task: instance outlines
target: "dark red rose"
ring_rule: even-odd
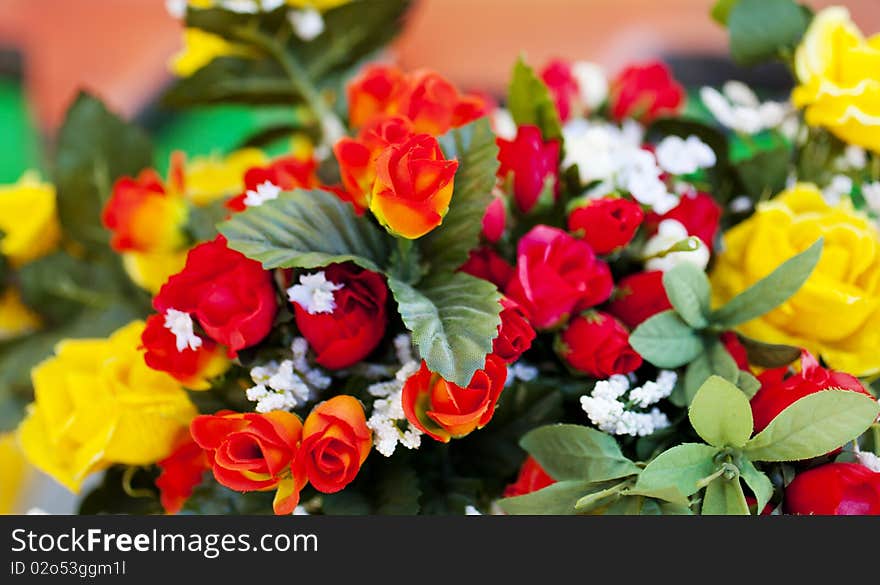
[[[558,189],[559,142],[554,140],[546,141],[542,139],[540,130],[535,126],[524,125],[518,128],[516,138],[512,141],[497,138],[499,149],[498,159],[500,163],[497,176],[505,181],[511,172],[513,176],[513,194],[518,209],[524,213],[531,211],[538,201],[548,176],[554,181],[554,189]]]
[[[628,343],[629,334],[625,327],[611,315],[597,311],[590,311],[571,320],[567,327],[558,337],[557,352],[572,368],[596,378],[606,379],[615,374],[625,374],[640,368],[643,359]]]
[[[608,299],[613,287],[610,269],[604,261],[597,259],[591,247],[586,243],[561,230],[543,225],[538,225],[527,233],[518,243],[516,273],[506,288],[506,294],[522,306],[536,330],[550,329],[564,323],[571,315],[597,305]]]
[[[785,491],[784,509],[787,514],[806,515],[880,515],[880,474],[862,465],[853,463],[829,463],[797,474],[795,478]]]
[[[293,302],[297,327],[315,352],[317,363],[326,368],[339,369],[348,367],[361,360],[374,350],[384,335],[387,323],[387,306],[388,290],[383,276],[361,268],[351,263],[331,265],[323,269],[326,280],[342,287],[332,293],[335,307],[329,312],[311,312],[299,302]]]
[[[633,329],[650,317],[658,313],[672,308],[662,282],[663,273],[659,271],[647,271],[633,274],[623,278],[617,284],[607,310],[629,327]]]
[[[498,334],[493,343],[493,353],[509,364],[515,361],[529,348],[536,335],[534,330],[529,323],[523,310],[516,302],[504,297],[501,302],[503,308],[500,315],[502,322],[498,329]]]
[[[699,237],[711,251],[717,234],[719,230],[722,211],[720,206],[711,195],[700,192],[690,192],[682,196],[678,205],[664,215],[650,214],[646,222],[654,232],[660,222],[667,219],[672,219],[681,223],[687,230],[688,234]]]
[[[547,63],[540,73],[542,79],[549,89],[560,118],[564,123],[571,117],[573,106],[572,102],[576,100],[579,94],[579,87],[576,79],[573,75],[570,63],[560,59],[554,59]]]
[[[521,466],[515,482],[507,486],[503,492],[504,497],[511,497],[528,494],[541,489],[555,483],[554,479],[548,475],[533,457],[528,456]]]
[[[500,290],[504,290],[514,275],[515,269],[495,251],[487,245],[470,251],[468,260],[458,270],[493,283]]]
[[[658,116],[676,114],[683,105],[686,95],[682,86],[672,77],[672,73],[664,63],[656,61],[628,66],[612,81],[610,91],[611,116],[619,121],[625,118],[635,118],[647,124]]]
[[[184,268],[181,272],[169,278],[153,301],[154,309],[163,314],[170,308],[190,314],[212,340],[227,347],[231,356],[239,350],[259,343],[270,331],[278,308],[275,291],[270,272],[263,269],[261,264],[228,247],[224,236],[218,236],[215,240],[200,244],[189,251]]]
[[[592,199],[571,211],[568,218],[568,227],[569,231],[579,236],[590,245],[597,254],[607,254],[627,244],[631,241],[644,218],[644,212],[639,204],[627,199],[611,197],[605,197],[598,199]]]

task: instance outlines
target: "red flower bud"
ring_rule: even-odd
[[[578,98],[579,88],[576,78],[573,76],[570,64],[562,59],[554,59],[547,63],[540,73],[542,79],[549,89],[561,121],[565,122],[571,117],[573,102]]]
[[[607,254],[628,244],[634,236],[644,217],[644,212],[639,204],[628,199],[609,197],[589,200],[583,205],[576,208],[568,215],[568,227],[569,231],[578,235],[591,246],[597,254]]]
[[[192,494],[193,489],[201,483],[204,473],[212,467],[205,452],[193,439],[187,432],[182,440],[169,456],[156,463],[161,472],[155,483],[160,493],[160,502],[167,514],[177,514]]]
[[[486,246],[471,250],[468,259],[458,270],[493,283],[500,290],[504,290],[514,275],[515,269],[490,247]]]
[[[511,172],[513,176],[513,193],[518,209],[527,214],[537,203],[548,177],[554,180],[554,189],[558,189],[559,144],[556,140],[543,141],[538,127],[525,125],[518,128],[516,138],[512,141],[497,138],[499,149],[498,159],[500,163],[497,176],[504,181]]]
[[[245,172],[244,176],[245,192],[228,200],[225,204],[226,208],[238,213],[248,208],[245,202],[248,191],[257,191],[258,187],[266,183],[270,183],[284,191],[288,191],[298,188],[309,189],[317,187],[319,183],[316,173],[317,163],[313,158],[301,159],[291,156],[287,156],[276,159],[266,167],[254,167]]]
[[[565,330],[559,335],[557,349],[560,356],[574,369],[600,379],[606,379],[615,374],[626,374],[639,368],[642,364],[642,358],[630,345],[628,341],[629,335],[624,326],[610,315],[595,310],[573,318]]]
[[[619,121],[629,117],[648,123],[659,116],[675,114],[683,106],[686,95],[682,86],[672,77],[672,73],[664,63],[656,61],[628,66],[612,81],[610,91],[611,116]]]
[[[487,208],[482,219],[482,234],[486,241],[490,243],[496,243],[503,235],[506,225],[506,218],[507,212],[505,202],[502,197],[495,197]]]
[[[533,457],[528,456],[521,466],[515,482],[507,486],[503,492],[504,497],[511,497],[528,494],[542,489],[556,482],[551,476],[549,476]]]
[[[651,271],[632,274],[623,278],[617,284],[607,310],[630,328],[634,329],[645,320],[658,313],[672,308],[662,282],[663,273],[659,271]]]
[[[505,297],[500,300],[503,308],[500,315],[502,321],[498,329],[498,334],[493,343],[493,354],[508,363],[516,361],[523,353],[529,349],[536,335],[535,331],[528,322],[524,312],[517,303]]]
[[[880,474],[862,465],[853,463],[829,463],[798,474],[785,491],[784,508],[787,514],[808,515],[880,515]]]

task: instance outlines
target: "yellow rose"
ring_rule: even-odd
[[[52,252],[57,246],[60,239],[60,227],[57,217],[55,188],[50,184],[40,182],[35,173],[26,173],[18,182],[12,185],[0,186],[0,252],[9,259],[12,266],[17,267]]]
[[[25,455],[36,466],[75,492],[86,476],[111,464],[145,465],[164,458],[170,453],[175,441],[197,413],[181,385],[168,374],[151,369],[147,366],[139,349],[144,322],[135,321],[113,333],[109,338],[64,340],[56,347],[56,355],[39,364],[32,372],[35,399],[18,431]]]
[[[809,125],[824,127],[844,141],[880,152],[880,34],[866,40],[852,21],[846,7],[831,7],[823,10],[815,16],[795,54],[795,70],[800,85],[793,90],[792,99],[797,108],[805,108],[806,121]]]
[[[866,376],[880,371],[880,235],[869,219],[853,209],[848,200],[836,206],[828,206],[816,185],[799,184],[760,205],[753,216],[724,234],[724,249],[718,257],[711,276],[716,304],[724,303],[769,273],[786,260],[803,251],[820,237],[824,237],[824,246],[818,265],[801,289],[784,304],[767,314],[740,326],[742,333],[765,342],[788,344],[805,348],[823,357],[830,367],[859,376]]]
[[[135,284],[154,295],[158,293],[162,285],[167,281],[169,277],[181,271],[184,267],[188,251],[187,249],[177,251],[149,253],[133,252],[122,253],[123,265],[127,274]]]
[[[8,514],[15,513],[17,503],[30,471],[23,454],[16,440],[14,433],[0,433],[0,468],[2,472],[0,476],[0,514]]]
[[[39,316],[35,313],[22,302],[19,292],[15,288],[9,287],[0,292],[0,341],[6,340],[26,334],[38,329],[41,323]]]
[[[195,206],[205,206],[219,199],[224,199],[241,193],[244,189],[244,174],[248,169],[268,164],[269,158],[260,150],[256,148],[245,148],[233,152],[225,157],[217,156],[197,157],[186,164],[185,173],[186,195]]]
[[[172,57],[169,67],[174,74],[180,77],[189,77],[218,57],[231,56],[249,56],[254,53],[247,48],[227,41],[218,35],[195,28],[186,28],[184,32],[183,40],[184,46],[182,50]]]

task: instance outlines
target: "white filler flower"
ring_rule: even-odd
[[[193,332],[193,322],[189,313],[183,312],[172,308],[165,311],[164,327],[170,330],[176,336],[176,348],[178,352],[182,352],[186,349],[196,350],[203,345],[203,340]]]
[[[310,314],[331,313],[335,310],[336,306],[334,292],[342,289],[344,285],[327,281],[324,270],[313,274],[305,274],[300,276],[299,283],[287,289],[288,300],[297,303]]]

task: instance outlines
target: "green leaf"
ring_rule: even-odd
[[[695,443],[684,443],[666,451],[650,462],[640,475],[634,488],[630,493],[650,496],[655,494],[662,499],[670,499],[664,494],[664,490],[672,490],[684,497],[688,497],[698,491],[698,482],[713,473],[716,467],[714,458],[719,449],[707,445]]]
[[[765,150],[761,150],[744,159],[732,163],[741,184],[743,188],[753,201],[759,201],[781,191],[785,186],[789,173],[789,169],[792,159],[792,148],[784,143]]]
[[[596,485],[586,481],[570,480],[557,482],[540,490],[528,494],[500,500],[499,505],[505,513],[513,515],[568,515],[576,513],[575,503],[586,494],[608,488],[602,484]]]
[[[732,9],[739,0],[717,0],[711,10],[711,17],[718,23],[722,25],[727,25],[729,14]]]
[[[721,342],[714,340],[708,344],[707,350],[689,364],[684,376],[684,394],[687,406],[691,403],[698,390],[710,376],[717,375],[731,382],[736,382],[740,374],[736,362]]]
[[[621,492],[632,482],[626,481],[627,482],[613,483],[608,487],[588,494],[580,498],[575,504],[575,510],[580,513],[589,513],[599,508],[603,508],[607,506],[612,506],[622,497],[630,497],[628,496],[620,496]]]
[[[781,55],[783,51],[795,47],[806,30],[808,23],[807,16],[800,6],[791,0],[739,0],[729,11],[727,23],[730,34],[730,46],[733,59],[740,65],[754,65]]]
[[[438,139],[447,158],[457,158],[460,163],[455,175],[454,191],[450,208],[441,225],[419,240],[424,259],[430,261],[432,270],[453,272],[467,260],[469,252],[479,244],[482,225],[477,218],[481,218],[492,199],[492,193],[499,164],[497,158],[498,148],[487,117],[460,128],[452,130]]]
[[[105,252],[109,241],[109,232],[104,229],[101,222],[101,212],[112,191],[113,184],[120,176],[133,175],[152,164],[152,146],[146,134],[138,128],[128,124],[111,112],[96,98],[86,93],[80,93],[68,111],[59,134],[54,179],[57,190],[57,202],[59,217],[65,234],[91,250],[96,247]]]
[[[255,105],[280,104],[291,106],[301,101],[302,97],[296,90],[277,63],[268,59],[226,56],[214,59],[190,76],[177,79],[163,96],[162,100],[165,105],[180,108],[221,103],[239,103]]]
[[[820,238],[805,250],[784,262],[768,275],[755,283],[710,315],[712,323],[718,327],[729,328],[749,321],[770,311],[783,303],[796,293],[809,277],[819,260],[823,247],[823,239]]]
[[[771,500],[774,490],[773,485],[769,478],[755,467],[752,462],[744,458],[740,468],[741,477],[755,496],[757,503],[756,514],[760,515],[767,503]]]
[[[737,382],[737,386],[750,400],[760,389],[762,384],[755,376],[748,372],[740,370]]]
[[[619,478],[640,473],[640,469],[622,454],[616,439],[605,433],[583,426],[568,424],[558,424],[538,428],[525,435],[520,442],[521,447],[534,457],[545,471],[556,480],[572,480],[579,479],[595,482]]]
[[[739,478],[729,480],[719,477],[710,483],[706,489],[701,510],[701,515],[749,515],[749,511]]]
[[[753,429],[753,419],[748,399],[735,385],[717,375],[712,375],[699,389],[688,411],[690,421],[697,434],[708,443],[717,447],[741,447],[748,441]]]
[[[531,67],[520,56],[514,67],[508,93],[508,100],[507,105],[515,122],[518,126],[525,125],[534,125],[539,128],[545,140],[562,139],[562,127],[555,104],[545,83],[539,78]]]
[[[679,315],[687,324],[696,329],[703,328],[708,324],[707,317],[709,313],[711,291],[709,282],[704,271],[690,263],[682,263],[663,274],[663,284],[670,302]]]
[[[788,365],[799,358],[801,353],[800,348],[792,346],[780,344],[771,344],[762,342],[745,336],[740,334],[738,336],[741,343],[746,350],[749,363],[758,366],[765,368],[776,368]]]
[[[836,389],[827,389],[804,397],[791,404],[771,421],[767,427],[749,441],[745,447],[746,456],[753,461],[793,461],[811,458],[827,453],[853,439],[869,428],[880,413],[880,405],[871,397],[852,391]]]
[[[690,362],[703,352],[703,344],[700,336],[683,321],[675,311],[669,310],[657,314],[648,319],[638,326],[631,334],[629,340],[630,344],[643,358],[657,367],[666,368],[675,368]]]
[[[276,199],[234,215],[231,219],[218,226],[219,231],[227,238],[229,247],[263,263],[265,268],[315,268],[334,263],[351,261],[369,270],[377,271],[383,267],[389,255],[389,238],[365,218],[357,215],[352,205],[324,190],[297,190],[282,194]]]
[[[390,460],[392,462],[383,472],[375,485],[375,491],[377,502],[375,513],[381,515],[413,515],[418,514],[420,509],[419,502],[422,493],[419,484],[419,478],[415,471],[412,467]]]
[[[461,273],[456,273],[425,282],[416,288],[395,278],[389,278],[388,283],[398,305],[399,312],[405,325],[412,333],[414,342],[430,370],[437,373],[447,380],[463,387],[467,386],[475,372],[484,367],[486,355],[492,350],[492,343],[500,323],[500,294],[492,283]]]

